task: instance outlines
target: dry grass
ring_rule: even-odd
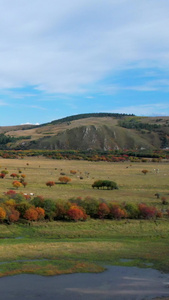
[[[26,176],[25,181],[29,183],[26,188],[19,189],[20,192],[32,193],[56,200],[57,199],[67,200],[71,197],[84,197],[89,196],[97,198],[102,198],[106,200],[121,201],[132,201],[139,202],[143,201],[155,204],[159,202],[154,195],[157,192],[169,199],[169,189],[168,180],[169,174],[168,163],[118,163],[96,162],[79,161],[59,160],[53,160],[42,158],[28,158],[26,159],[0,159],[1,170],[7,168],[9,174],[4,179],[0,179],[0,194],[12,188],[12,183],[13,179],[9,176],[13,172],[18,172],[19,168]],[[109,191],[92,189],[91,185],[94,181],[100,179],[106,179],[116,181],[119,187],[119,190]],[[72,179],[71,183],[65,184],[58,184],[51,188],[46,186],[46,182],[50,180],[57,182],[61,172],[63,172]],[[146,168],[149,172],[145,176],[141,171]],[[70,170],[77,170],[77,174],[75,175],[70,174]],[[153,169],[158,169],[161,171],[156,174]],[[79,179],[81,175],[84,179]]]

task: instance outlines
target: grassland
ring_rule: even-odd
[[[30,227],[26,224],[0,225],[0,276],[17,274],[22,272],[49,275],[77,272],[99,272],[104,270],[104,266],[109,264],[126,265],[136,265],[142,267],[153,267],[164,271],[169,272],[169,219],[166,218],[157,220],[125,220],[121,221],[109,220],[89,220],[85,222],[33,222]],[[28,183],[27,188],[21,188],[19,191],[27,193],[31,193],[55,200],[61,199],[63,201],[67,200],[72,197],[82,196],[82,198],[88,196],[104,199],[108,201],[129,202],[143,202],[157,206],[162,208],[161,201],[154,196],[157,191],[169,201],[169,185],[168,181],[169,173],[168,163],[117,163],[77,161],[50,160],[43,158],[27,158],[23,159],[0,159],[1,170],[6,169],[10,172],[5,178],[0,180],[0,195],[12,188],[12,179],[10,174],[19,170],[26,175],[25,179]],[[109,179],[117,182],[120,190],[97,190],[91,188],[91,184],[98,179]],[[53,180],[57,182],[61,172],[63,172],[73,180],[68,185],[58,184],[51,188],[47,187],[45,183],[49,180]],[[73,169],[77,171],[77,175],[71,175],[69,171]],[[141,171],[146,168],[149,172],[145,176]],[[154,169],[159,169],[159,173],[155,173]],[[79,179],[81,175],[84,179]]]

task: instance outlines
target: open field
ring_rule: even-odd
[[[144,201],[153,205],[157,205],[159,202],[154,195],[157,192],[169,199],[169,167],[168,163],[126,163],[89,162],[85,161],[54,160],[42,158],[30,158],[26,159],[0,159],[0,170],[7,168],[9,174],[4,179],[0,180],[0,194],[12,188],[13,179],[9,175],[14,172],[17,173],[19,169],[26,175],[25,181],[29,184],[24,188],[20,188],[19,191],[28,193],[32,193],[56,200],[58,199],[67,200],[71,197],[84,197],[89,196],[97,198],[102,198],[106,200],[128,202],[142,202]],[[94,181],[100,179],[106,179],[116,181],[119,187],[119,190],[102,190],[92,189],[91,185]],[[68,184],[58,184],[51,188],[46,186],[46,182],[50,180],[57,182],[61,172],[63,172],[73,180]],[[149,172],[145,176],[141,171],[146,168]],[[70,170],[76,170],[78,174],[74,175],[70,174]],[[159,173],[155,173],[154,169],[159,169]],[[81,175],[84,179],[79,179]]]
[[[103,270],[105,265],[133,265],[143,267],[153,267],[164,271],[169,272],[169,217],[157,220],[124,220],[120,221],[110,220],[89,220],[85,222],[34,222],[29,226],[25,224],[0,225],[0,276],[17,274],[22,272],[49,275],[78,272],[99,272]],[[0,180],[0,195],[12,188],[12,179],[10,174],[19,170],[26,175],[27,186],[18,190],[19,192],[32,193],[46,197],[44,198],[67,200],[72,197],[80,196],[83,198],[87,196],[104,199],[108,201],[131,202],[143,202],[162,208],[160,200],[153,195],[158,192],[169,201],[169,172],[168,163],[114,163],[98,162],[51,160],[43,158],[26,158],[24,159],[0,159],[1,170],[6,168],[9,172],[5,178]],[[91,184],[98,179],[108,179],[117,182],[120,190],[100,190],[92,189]],[[57,182],[62,171],[72,179],[71,183],[65,184],[57,184],[51,188],[47,187],[45,183],[49,180],[53,180]],[[71,175],[69,170],[77,170],[77,175]],[[149,172],[145,176],[141,171],[146,168]],[[155,173],[154,169],[159,169],[159,173]],[[79,179],[80,175],[84,179]],[[167,204],[164,209],[168,208]]]

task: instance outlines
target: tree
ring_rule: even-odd
[[[68,216],[70,220],[78,221],[79,220],[86,220],[87,216],[85,212],[79,207],[75,205],[73,206],[71,206],[67,213]]]
[[[47,186],[51,187],[55,185],[55,182],[53,181],[48,181],[47,183],[46,181],[46,186]]]
[[[66,184],[71,181],[71,178],[70,178],[66,176],[61,176],[63,177],[59,177],[59,181],[64,184]]]
[[[11,207],[10,212],[10,214],[8,216],[9,221],[13,223],[13,222],[17,222],[19,219],[20,215],[19,211],[18,211],[15,209]]]
[[[145,176],[148,172],[148,170],[144,169],[143,168],[142,172]]]
[[[20,183],[24,186],[24,189],[27,185],[27,182],[24,181]]]
[[[105,203],[100,203],[99,206],[98,211],[98,215],[100,219],[105,219],[103,218],[107,217],[110,212],[110,210],[107,204]]]
[[[74,175],[78,172],[76,170],[70,170],[70,174]]]
[[[98,189],[103,188],[104,190],[104,186],[105,187],[110,190],[117,189],[118,189],[118,188],[117,184],[113,181],[107,180],[99,180],[95,181],[92,185],[92,188],[96,188],[95,187]]]
[[[18,189],[18,188],[22,186],[22,185],[23,184],[18,181],[13,181],[13,183],[12,183],[14,187]]]
[[[5,177],[5,174],[4,173],[0,173],[0,178],[4,179],[3,178]]]
[[[17,174],[15,173],[11,173],[10,175],[14,180],[15,176],[17,179]]]
[[[36,221],[38,218],[38,214],[37,210],[33,207],[29,207],[31,208],[27,209],[24,215],[24,218],[30,221]]]
[[[6,212],[1,206],[0,208],[0,221],[3,221],[6,217]]]
[[[36,207],[35,209],[38,214],[38,218],[36,219],[41,220],[45,217],[45,210],[44,209],[40,207]]]

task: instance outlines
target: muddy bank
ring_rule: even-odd
[[[35,275],[28,275],[26,274],[9,277],[0,278],[0,283],[1,299],[8,300],[33,300],[37,299],[44,300],[64,300],[68,299],[73,300],[113,300],[134,300],[151,299],[163,297],[169,297],[169,274],[164,274],[156,270],[150,269],[143,269],[135,267],[122,267],[114,266],[109,268],[105,272],[97,274],[75,274],[46,277]]]

